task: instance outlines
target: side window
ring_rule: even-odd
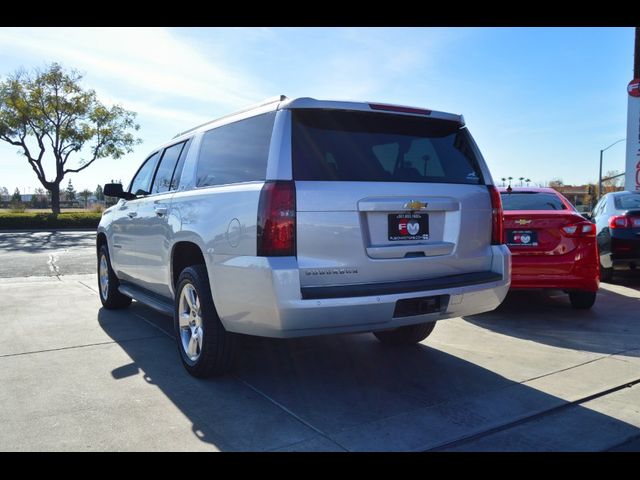
[[[172,186],[172,178],[178,161],[186,143],[187,142],[181,142],[181,143],[171,146],[165,149],[161,159],[160,164],[157,170],[153,184],[152,193],[159,193],[169,191]]]
[[[267,162],[271,136],[276,112],[271,112],[210,130],[204,134],[198,160],[196,185],[199,187],[260,180],[265,180]]]
[[[153,176],[159,157],[159,152],[156,152],[147,159],[140,168],[134,177],[131,184],[129,191],[130,192],[137,195],[148,195],[150,192],[150,187]]]
[[[385,170],[391,175],[397,175],[399,171],[425,177],[445,177],[445,173],[439,157],[432,144],[429,139],[415,139],[408,145],[408,149],[402,153],[400,143],[396,143],[377,145],[372,146],[372,150],[377,159]]]
[[[425,177],[445,177],[445,173],[439,156],[434,147],[433,143],[428,139],[415,139],[411,144],[409,149],[404,156],[404,164],[405,168],[412,168],[416,170]]]
[[[372,150],[376,158],[380,163],[384,169],[389,175],[393,174],[395,170],[399,152],[399,143],[390,143],[388,144],[381,144],[372,146]]]
[[[170,186],[169,190],[177,190],[178,188],[186,157],[190,147],[190,140],[188,140],[183,148],[175,168],[172,177]]]

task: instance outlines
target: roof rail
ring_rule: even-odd
[[[264,106],[272,103],[284,101],[289,97],[281,94],[276,96],[270,97],[259,103],[250,106],[243,109],[223,116],[203,123],[187,130],[177,134],[172,138],[176,138],[198,129],[202,127],[215,121],[219,120],[242,113]]]

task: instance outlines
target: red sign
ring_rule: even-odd
[[[629,83],[627,88],[628,90],[629,95],[635,97],[640,97],[640,79],[634,79]]]

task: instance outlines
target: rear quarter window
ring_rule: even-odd
[[[364,112],[311,109],[293,109],[292,141],[293,177],[298,180],[447,183],[484,184],[469,132],[456,122],[411,116]]]
[[[266,179],[266,170],[270,143],[275,116],[275,111],[239,121],[210,130],[204,134],[198,158],[196,183],[198,187],[262,180]]]

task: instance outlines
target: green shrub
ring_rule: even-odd
[[[101,213],[95,212],[75,212],[61,213],[57,217],[51,213],[33,212],[11,212],[0,212],[0,230],[23,229],[53,229],[96,228],[101,218]]]

